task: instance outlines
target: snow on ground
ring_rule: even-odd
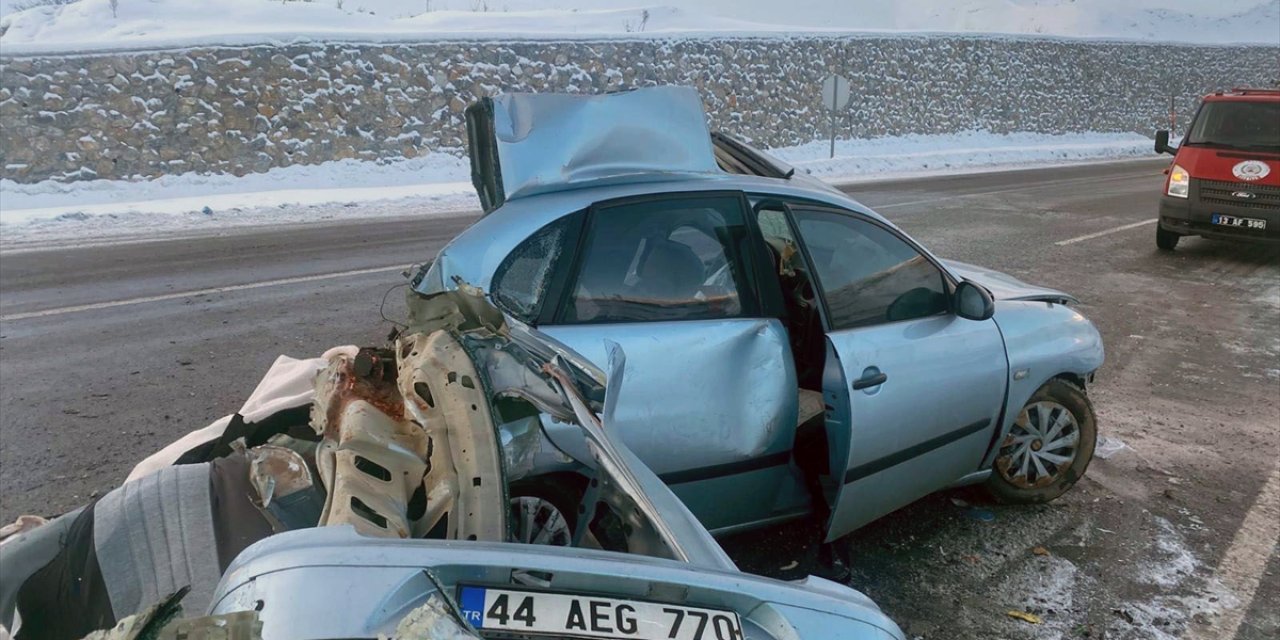
[[[303,39],[379,41],[453,37],[536,38],[666,35],[683,33],[756,35],[803,32],[902,31],[999,33],[1205,43],[1280,43],[1280,0],[925,0],[901,3],[870,0],[667,0],[664,6],[642,6],[645,0],[225,0],[212,3],[202,0],[0,0],[0,41],[8,54],[207,44],[238,44]]]
[[[801,146],[772,150],[779,158],[816,176],[835,183],[923,174],[938,174],[1007,168],[1102,159],[1154,158],[1152,139],[1132,133],[1089,133],[1050,135],[1029,133],[997,134],[974,131],[956,134],[934,135],[916,135],[858,140],[836,140],[835,158],[830,158],[830,141],[815,141]]]
[[[385,163],[345,160],[314,165],[286,167],[247,176],[183,174],[136,182],[103,180],[22,184],[0,179],[0,243],[8,246],[71,239],[85,240],[286,223],[319,223],[336,218],[416,215],[475,210],[478,204],[470,182],[468,160],[443,153],[433,153],[414,159]],[[837,141],[836,158],[828,158],[828,142],[822,141],[771,151],[800,169],[833,183],[916,175],[935,175],[1085,161],[1153,157],[1150,139],[1138,134],[1104,133],[1055,135],[970,133]],[[395,202],[395,206],[344,208],[348,203]]]

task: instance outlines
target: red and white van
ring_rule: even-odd
[[[1155,151],[1174,155],[1160,202],[1156,244],[1161,250],[1173,250],[1182,236],[1201,236],[1210,238],[1280,243],[1280,89],[1234,89],[1205,96],[1180,145],[1171,148],[1168,131],[1156,131]]]

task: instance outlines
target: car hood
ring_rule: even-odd
[[[996,300],[1035,301],[1042,301],[1064,303],[1079,303],[1078,299],[1071,295],[1054,289],[1027,284],[1005,273],[966,263],[955,261],[944,261],[946,265],[954,274],[987,288]]]

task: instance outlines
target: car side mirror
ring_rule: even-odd
[[[964,281],[959,284],[954,293],[956,314],[960,317],[970,320],[983,321],[993,317],[995,310],[994,299],[988,290],[968,281]]]
[[[1169,145],[1170,133],[1168,130],[1157,130],[1155,133],[1155,139],[1154,148],[1157,153],[1166,153],[1172,155],[1176,155],[1177,149]]]

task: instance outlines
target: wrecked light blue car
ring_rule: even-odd
[[[1103,359],[1102,339],[1068,294],[1023,283],[1008,275],[938,258],[883,217],[839,192],[727,136],[709,133],[697,93],[689,88],[660,87],[602,96],[508,94],[476,103],[467,112],[473,176],[486,215],[455,239],[413,280],[416,291],[430,293],[468,284],[484,289],[504,311],[603,366],[610,341],[627,352],[628,389],[612,424],[630,448],[718,535],[816,513],[827,518],[828,542],[943,487],[982,483],[998,501],[1035,504],[1057,498],[1082,477],[1093,455],[1097,425],[1087,388]],[[546,434],[566,456],[541,462],[538,481],[524,490],[557,504],[582,491],[579,470],[588,457],[580,430],[544,417]]]

